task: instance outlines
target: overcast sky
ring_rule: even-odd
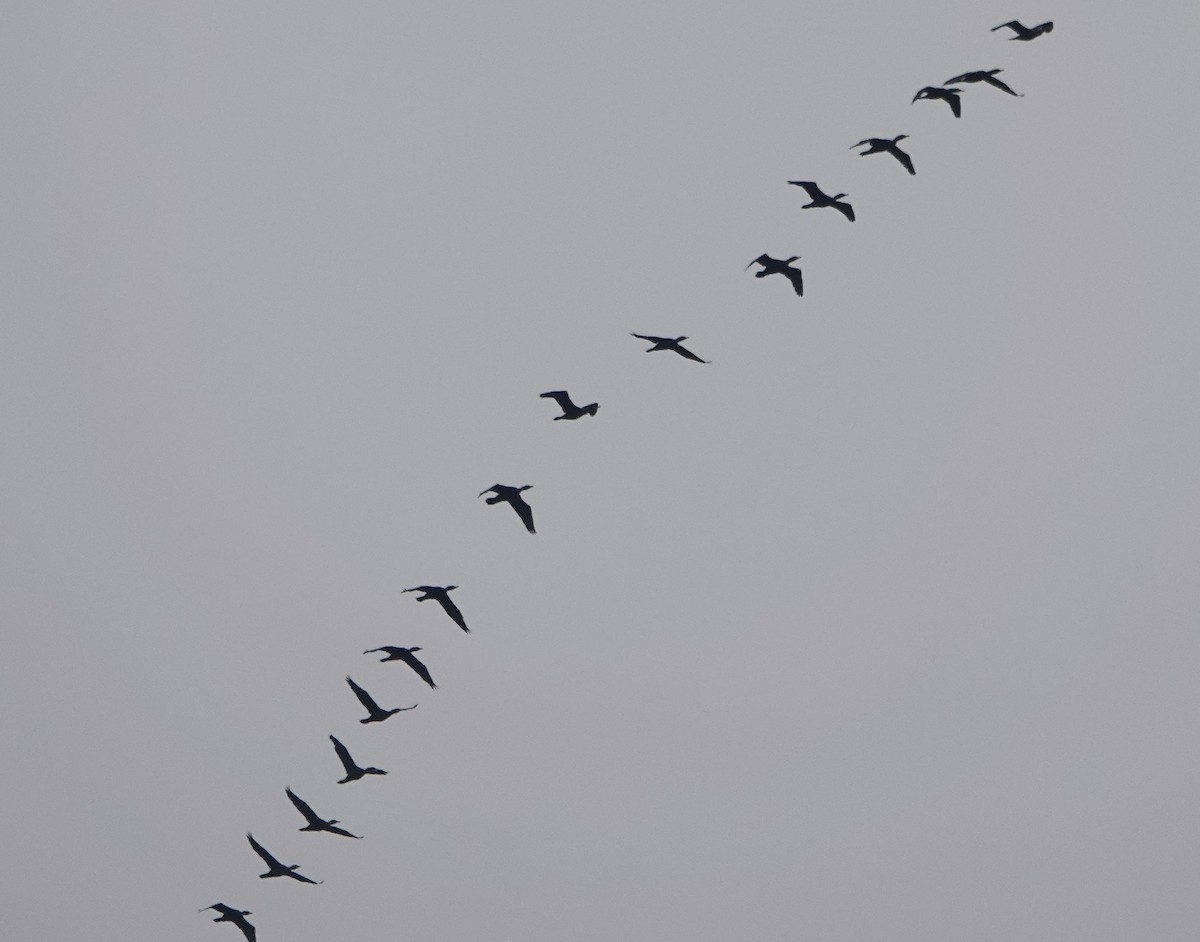
[[[88,3],[10,4],[0,46],[4,268],[0,382],[4,623],[0,888],[7,939],[240,940],[195,911],[219,900],[252,911],[261,942],[345,939],[529,942],[910,942],[1194,940],[1200,921],[1198,327],[1194,5],[1060,2],[1044,7],[944,0],[711,3]],[[967,70],[994,68],[1024,97],[968,85],[961,118],[912,94]],[[527,485],[539,533],[475,496],[493,483]],[[300,833],[287,785],[364,840]],[[807,294],[743,269],[762,252],[801,258]],[[323,885],[261,879],[245,831]],[[849,150],[860,138],[903,134],[918,173]],[[789,178],[848,193],[859,220],[811,209]],[[453,583],[470,635],[403,587]],[[360,651],[417,644],[439,687]],[[379,725],[360,726],[348,674],[387,707],[420,705]],[[343,785],[329,734],[390,775]],[[709,366],[646,350],[629,332],[687,337]],[[565,388],[599,415],[562,423],[541,391]],[[1015,16],[1056,30],[1027,44],[989,28]]]

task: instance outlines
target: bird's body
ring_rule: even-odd
[[[416,646],[409,648],[394,646],[382,646],[382,647],[365,651],[363,653],[385,653],[385,657],[379,660],[383,662],[397,660],[403,661],[415,672],[432,688],[437,688],[426,666],[413,653],[422,649]]]
[[[917,92],[913,99],[913,102],[924,99],[933,100],[943,100],[949,105],[956,119],[961,117],[961,102],[959,98],[961,90],[957,88],[950,88],[927,86]]]
[[[335,819],[325,820],[315,813],[309,805],[289,788],[285,790],[289,799],[306,820],[308,824],[298,830],[311,832],[324,831],[338,835],[359,839],[359,837],[341,828],[334,826],[340,823]]]
[[[681,345],[682,341],[689,338],[685,336],[669,338],[633,333],[631,334],[654,345],[645,352],[669,350],[675,352],[685,358],[701,363],[708,363]]]
[[[324,881],[315,881],[298,873],[299,865],[283,865],[275,858],[260,844],[253,837],[248,831],[247,837],[253,849],[268,866],[268,871],[259,875],[263,879],[275,877],[289,877],[298,881],[315,885]]]
[[[431,599],[438,601],[445,612],[464,632],[469,632],[462,613],[456,605],[449,597],[448,593],[458,587],[454,585],[444,586],[435,586],[424,585],[402,590],[402,592],[419,592],[424,593],[416,598],[419,603]]]
[[[795,185],[803,188],[809,196],[810,201],[801,208],[820,208],[827,207],[836,209],[844,215],[851,222],[855,222],[855,215],[851,204],[845,202],[841,199],[849,194],[839,193],[833,196],[824,193],[816,183],[811,181],[786,181],[791,185]]]
[[[237,926],[249,942],[256,942],[256,928],[246,920],[245,916],[252,914],[249,910],[238,910],[220,902],[198,911],[215,910],[221,914],[213,922],[227,921]]]
[[[337,782],[341,784],[358,780],[369,774],[378,775],[387,775],[386,771],[373,767],[364,768],[357,765],[351,756],[347,748],[335,737],[330,735],[330,739],[334,745],[335,751],[345,770],[345,777]]]
[[[794,256],[787,259],[776,259],[764,253],[747,265],[747,269],[754,264],[762,265],[762,269],[754,273],[756,278],[762,278],[774,274],[781,274],[788,278],[798,296],[803,296],[803,281],[801,269],[791,267],[790,263],[798,260],[800,256]]]
[[[507,485],[497,484],[480,492],[479,496],[492,492],[495,496],[486,499],[486,503],[490,505],[505,502],[509,503],[525,525],[528,532],[535,533],[532,510],[523,498],[521,492],[532,488],[531,484],[518,487]]]
[[[991,85],[1015,97],[1024,97],[1019,93],[1017,93],[1003,81],[995,77],[1003,69],[992,69],[990,70],[981,70],[964,73],[948,80],[943,84],[947,85],[967,83],[983,83]]]
[[[1045,33],[1052,31],[1054,25],[1052,21],[1048,21],[1033,27],[1025,27],[1019,21],[1013,20],[994,27],[991,31],[995,31],[1006,27],[1012,29],[1015,35],[1008,38],[1011,40],[1030,41]]]
[[[567,391],[562,390],[543,392],[539,398],[553,398],[562,410],[563,414],[554,417],[554,420],[576,420],[585,415],[595,416],[599,407],[598,403],[592,403],[585,406],[577,406],[571,399]]]
[[[382,722],[395,713],[415,709],[416,705],[406,708],[396,708],[389,710],[382,710],[368,692],[347,676],[346,680],[359,701],[368,712],[368,717],[359,721],[363,724],[375,722]]]
[[[907,134],[902,134],[890,139],[874,138],[867,138],[853,145],[851,149],[866,145],[867,149],[859,153],[863,156],[879,153],[887,153],[893,156],[911,175],[915,175],[915,169],[909,155],[898,146],[898,141],[907,138]]]

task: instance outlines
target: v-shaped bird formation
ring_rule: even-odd
[[[1024,97],[997,76],[1004,70],[996,68],[964,72],[939,84],[920,88],[911,100],[945,101],[955,118],[961,118],[963,85],[988,85],[1012,97]],[[478,494],[490,505],[507,503],[528,533],[535,534],[533,510],[522,494],[533,486],[496,483]],[[829,195],[813,180],[788,180],[788,184],[802,188],[808,198],[802,209],[834,209],[852,224],[858,218],[844,191]],[[906,133],[890,137],[865,137],[849,149],[863,148],[858,155],[888,154],[911,176],[917,175],[912,158],[898,143],[910,138]],[[789,280],[797,297],[805,295],[802,271],[793,265],[801,257],[776,258],[763,252],[745,267],[759,266],[755,278],[781,275]],[[405,593],[417,593],[416,602],[436,601],[448,618],[464,633],[471,633],[463,613],[448,594],[459,586],[420,585],[401,590]],[[362,652],[382,654],[381,662],[402,661],[430,690],[438,689],[427,665],[415,655],[423,648],[414,646],[385,645]],[[320,832],[360,840],[360,836],[338,826],[339,820],[322,818],[290,786],[285,788],[286,797],[307,822],[299,831]],[[283,864],[248,831],[245,835],[253,851],[269,868],[259,878],[286,877],[293,881],[314,886],[323,883],[299,872],[300,864]],[[379,724],[399,713],[414,710],[417,705],[383,708],[364,687],[348,676],[344,680],[367,715],[358,722],[364,725]],[[345,774],[336,784],[356,782],[367,777],[388,775],[384,769],[359,765],[341,740],[331,734],[329,738]],[[596,417],[600,404],[577,405],[566,389],[541,392],[540,398],[553,399],[562,413],[553,417],[554,421]],[[645,352],[672,352],[681,358],[700,364],[710,363],[682,345],[688,336],[670,337],[633,333],[634,337],[652,344]],[[237,927],[249,942],[256,942],[257,929],[245,918],[253,912],[217,902],[199,911],[216,910],[215,922],[227,922]],[[1015,19],[992,28],[992,32],[1011,29],[1010,40],[1029,42],[1052,31],[1053,21],[1027,27]]]

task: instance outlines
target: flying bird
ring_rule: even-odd
[[[362,705],[368,712],[368,717],[359,721],[363,724],[374,722],[382,722],[395,713],[415,709],[417,705],[406,708],[396,708],[389,710],[382,710],[368,692],[347,676],[346,681]]]
[[[1012,29],[1015,34],[1008,39],[1013,40],[1030,41],[1045,33],[1052,31],[1054,25],[1052,21],[1048,21],[1033,27],[1026,27],[1014,19],[991,29],[992,32],[1006,27]]]
[[[599,407],[598,403],[593,403],[581,407],[576,405],[571,399],[567,391],[563,390],[543,392],[539,398],[553,398],[562,410],[563,414],[554,417],[554,420],[574,420],[586,415],[595,415]]]
[[[391,646],[384,646],[380,648],[366,650],[363,654],[370,653],[385,652],[386,656],[380,659],[380,663],[392,660],[402,660],[414,671],[432,688],[437,688],[426,666],[412,653],[423,649],[415,646],[410,648]]]
[[[298,881],[315,885],[324,881],[315,881],[298,873],[299,864],[287,866],[283,865],[275,858],[260,844],[254,839],[251,833],[247,832],[247,837],[252,847],[268,866],[268,872],[260,874],[260,878],[289,877]]]
[[[417,597],[417,601],[421,602],[432,599],[438,601],[448,616],[465,632],[469,632],[462,613],[456,605],[449,597],[448,593],[458,587],[454,585],[441,587],[436,586],[423,585],[402,590],[402,592],[420,592],[425,593]]]
[[[703,360],[680,344],[689,337],[684,336],[673,338],[668,338],[639,334],[631,332],[634,337],[653,343],[652,347],[644,352],[650,352],[666,350],[671,350],[683,357],[701,363],[711,362]]]
[[[961,117],[961,102],[959,98],[961,90],[957,88],[950,88],[927,86],[919,90],[912,102],[923,99],[946,101],[957,119]]]
[[[486,503],[490,505],[502,502],[508,502],[523,522],[528,532],[535,533],[532,510],[521,496],[522,491],[530,489],[531,484],[519,487],[497,484],[479,493],[478,497],[491,492],[496,496],[486,498]]]
[[[867,149],[859,153],[863,156],[879,153],[887,153],[893,156],[911,175],[915,175],[915,170],[910,156],[898,146],[898,141],[909,137],[905,133],[890,139],[874,138],[864,139],[851,147],[851,149],[866,145]]]
[[[762,270],[755,272],[755,278],[762,278],[774,274],[781,274],[789,279],[797,295],[803,296],[803,282],[801,270],[790,266],[791,262],[798,260],[800,256],[794,256],[784,260],[774,258],[764,253],[747,265],[746,269],[755,264],[762,265]]]
[[[285,792],[292,803],[307,821],[306,825],[298,830],[311,832],[326,831],[338,835],[359,839],[360,837],[336,826],[339,822],[335,819],[324,820],[316,814],[309,805],[288,787]]]
[[[330,739],[333,743],[337,755],[344,767],[346,774],[344,778],[339,780],[338,784],[359,780],[368,774],[383,775],[389,774],[385,771],[374,767],[363,768],[357,765],[344,745],[335,737],[330,735]]]
[[[811,201],[801,208],[817,208],[828,207],[836,209],[844,215],[851,222],[855,221],[855,215],[852,206],[841,199],[849,194],[839,193],[833,196],[824,193],[814,181],[786,181],[791,185],[800,186],[806,191]]]
[[[984,83],[989,84],[1015,97],[1023,97],[1023,95],[1016,92],[1003,81],[995,77],[1003,69],[992,69],[967,72],[946,81],[945,85],[965,83]]]
[[[241,930],[248,942],[256,942],[256,928],[244,917],[251,914],[251,911],[239,910],[220,902],[200,910],[201,914],[207,910],[217,910],[220,914],[213,922],[229,921]]]

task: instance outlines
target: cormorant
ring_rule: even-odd
[[[359,780],[368,774],[383,775],[389,774],[385,771],[374,767],[360,768],[352,758],[344,745],[335,737],[330,735],[330,739],[333,743],[337,755],[344,767],[346,774],[344,778],[338,781],[338,784]]]
[[[432,688],[437,688],[427,668],[413,653],[423,649],[416,646],[410,648],[393,646],[384,646],[379,648],[364,651],[364,653],[372,653],[383,652],[387,655],[379,661],[383,662],[394,660],[402,660],[413,670]]]
[[[994,77],[1003,69],[992,69],[967,72],[948,80],[943,84],[948,85],[962,83],[987,83],[1015,97],[1024,97],[1016,92],[1004,82]]]
[[[304,816],[308,823],[298,830],[311,832],[326,831],[338,835],[359,839],[360,837],[334,825],[340,823],[335,819],[324,820],[316,814],[309,805],[289,788],[286,788],[286,794],[298,811]]]
[[[915,175],[915,170],[910,156],[897,145],[899,140],[909,138],[905,133],[891,139],[869,138],[863,140],[852,146],[852,148],[867,145],[868,149],[860,152],[860,156],[864,156],[879,153],[887,153],[893,156],[911,175]]]
[[[941,100],[946,101],[957,119],[961,117],[961,104],[959,97],[961,90],[956,88],[950,88],[927,86],[919,90],[913,99],[913,103],[920,99]]]
[[[260,878],[289,877],[298,881],[315,885],[324,881],[315,881],[296,872],[300,865],[294,865],[286,866],[282,864],[275,858],[247,832],[247,837],[253,849],[263,860],[269,868],[268,872],[260,874]]]
[[[824,193],[814,181],[786,181],[791,185],[800,186],[806,191],[811,201],[801,208],[815,208],[830,207],[838,210],[851,222],[855,221],[855,215],[852,206],[840,200],[849,194],[839,193],[834,196],[830,196]]]
[[[1030,41],[1045,33],[1052,31],[1054,25],[1052,21],[1048,21],[1033,27],[1025,27],[1020,22],[1013,20],[996,26],[990,31],[995,31],[1007,27],[1013,30],[1015,35],[1011,36],[1010,40]]]
[[[599,407],[598,403],[593,403],[581,407],[576,405],[571,399],[567,391],[563,390],[545,392],[540,394],[540,398],[553,398],[564,412],[561,416],[554,416],[554,420],[574,420],[586,415],[595,415]]]
[[[486,503],[490,505],[502,502],[508,502],[521,519],[529,533],[535,533],[532,510],[521,496],[522,491],[530,489],[532,485],[527,485],[519,487],[497,484],[481,492],[478,497],[493,491],[495,496],[486,499]]]
[[[368,712],[368,717],[359,721],[363,724],[374,722],[382,722],[395,713],[415,709],[416,705],[406,708],[396,708],[389,710],[381,709],[368,692],[347,676],[346,681],[362,705]]]
[[[251,911],[239,910],[220,902],[198,911],[203,912],[210,909],[218,911],[220,915],[213,922],[229,921],[238,927],[243,933],[249,942],[256,942],[256,928],[243,917],[252,914]]]
[[[432,599],[437,600],[448,616],[465,632],[470,632],[461,612],[454,602],[450,599],[448,593],[458,587],[454,585],[441,587],[437,586],[424,585],[402,590],[402,592],[420,592],[425,593],[417,597],[417,601],[421,602]]]
[[[755,263],[762,265],[762,270],[755,273],[755,278],[762,278],[774,274],[781,274],[789,279],[797,295],[803,296],[803,282],[801,269],[790,267],[790,263],[798,260],[800,256],[794,256],[784,260],[774,258],[764,253],[747,265],[747,269]]]
[[[683,357],[701,363],[711,362],[703,360],[680,344],[689,337],[684,336],[673,338],[668,338],[639,334],[631,332],[634,337],[653,343],[652,347],[644,352],[650,352],[666,350],[671,350]]]

